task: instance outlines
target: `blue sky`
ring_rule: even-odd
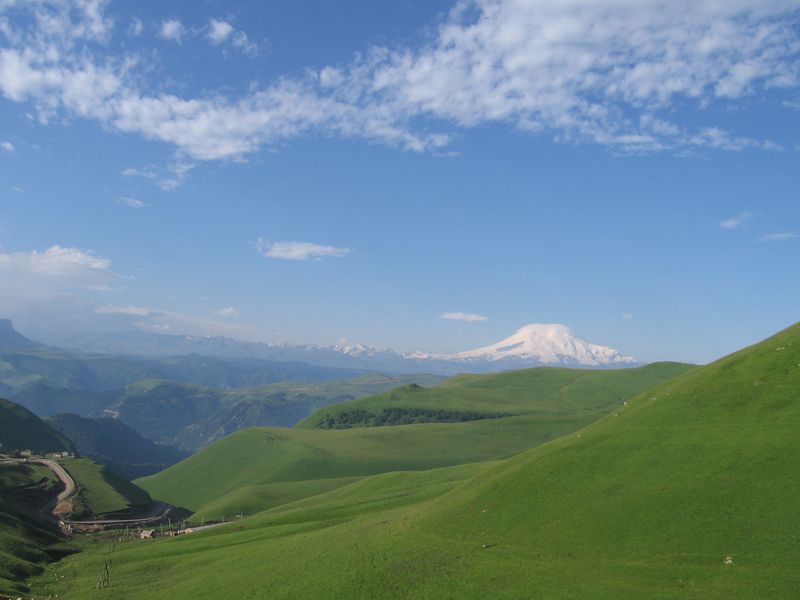
[[[135,327],[170,333],[212,333],[247,339],[328,344],[343,338],[403,350],[459,351],[495,342],[528,322],[565,322],[583,336],[642,358],[708,361],[798,320],[800,237],[800,2],[784,0],[670,3],[666,8],[654,0],[323,2],[105,2],[97,0],[0,1],[0,311],[28,330],[114,330]]]

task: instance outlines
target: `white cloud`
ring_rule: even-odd
[[[154,314],[154,311],[144,307],[130,306],[98,305],[94,309],[94,313],[102,315],[119,315],[145,317]]]
[[[729,230],[740,229],[748,221],[753,217],[752,213],[748,211],[743,211],[735,216],[719,222],[719,227]]]
[[[479,314],[462,312],[445,312],[439,316],[441,319],[450,320],[455,320],[469,322],[480,322],[487,321],[488,317]]]
[[[18,186],[15,186],[10,189],[16,193],[20,193],[18,194],[24,193],[24,189]]]
[[[246,33],[242,31],[237,31],[231,23],[218,19],[211,18],[207,32],[207,37],[212,45],[219,46],[229,42],[231,46],[250,56],[254,56],[258,54],[258,45],[250,40]]]
[[[146,206],[145,203],[137,199],[129,197],[121,197],[116,201],[120,204],[133,208],[142,208]]]
[[[181,43],[183,38],[187,33],[186,28],[179,19],[169,19],[163,21],[160,26],[159,32],[159,36],[163,39],[176,42]]]
[[[252,57],[258,55],[258,46],[255,42],[251,41],[245,32],[241,31],[237,31],[232,38],[232,45],[243,53]]]
[[[149,179],[154,179],[159,177],[158,173],[151,168],[143,169],[131,168],[127,168],[119,173],[124,177],[139,177]]]
[[[269,242],[260,238],[255,244],[257,251],[262,255],[266,257],[278,259],[303,261],[303,260],[328,258],[333,257],[343,257],[352,252],[350,248],[329,246],[306,242],[289,241]]]
[[[628,313],[623,313],[620,317],[624,320],[630,320],[634,318],[634,317],[632,314]]]
[[[235,28],[228,22],[212,18],[209,24],[208,37],[212,44],[219,45],[226,41],[234,33]]]
[[[213,312],[217,315],[221,317],[226,318],[234,317],[238,315],[238,311],[235,307],[229,306],[231,307],[227,307],[221,308]]]
[[[6,141],[2,141],[1,143],[0,141],[0,148],[6,152],[9,153],[15,153],[15,149],[14,145],[10,142]]]
[[[32,103],[42,123],[62,114],[96,120],[107,128],[174,145],[182,156],[195,161],[238,159],[265,146],[303,135],[358,137],[411,151],[437,150],[451,142],[452,130],[502,122],[527,133],[570,143],[588,142],[630,152],[704,148],[733,151],[776,148],[776,144],[722,129],[709,122],[708,106],[739,107],[757,95],[800,88],[797,0],[707,0],[666,2],[659,0],[461,0],[427,43],[417,48],[368,48],[346,65],[330,65],[299,78],[281,77],[236,97],[208,89],[199,98],[163,93],[137,55],[100,53],[96,46],[111,37],[112,24],[103,1],[60,0],[56,2],[14,3],[15,7],[32,15],[32,25],[15,21],[0,50],[0,93],[11,101]],[[252,43],[243,32],[233,31],[221,24],[206,31],[220,42],[249,52]],[[160,36],[177,41],[190,33],[179,20],[163,21]],[[697,127],[680,124],[675,115],[689,111]],[[165,180],[177,186],[179,177]]]
[[[98,294],[106,295],[117,286],[122,277],[111,271],[111,261],[92,252],[75,248],[55,245],[43,251],[10,252],[0,248],[0,314],[37,315],[42,318],[51,319],[56,315],[66,315],[85,309],[86,297]]]
[[[71,247],[64,247],[55,245],[42,252],[36,250],[29,252],[8,253],[0,250],[0,272],[9,273],[33,273],[48,277],[74,279],[75,283],[79,285],[88,281],[94,281],[97,274],[104,276],[110,273],[110,261],[91,252]]]
[[[768,242],[776,242],[785,241],[797,238],[798,234],[795,232],[780,232],[766,235],[759,238],[759,241]]]

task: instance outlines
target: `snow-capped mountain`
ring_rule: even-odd
[[[495,344],[469,351],[458,353],[449,358],[456,360],[497,362],[502,361],[532,362],[547,365],[602,367],[638,363],[634,357],[624,355],[612,348],[592,343],[577,336],[571,328],[560,324],[529,324],[519,329],[511,336]]]
[[[318,366],[361,369],[391,374],[414,373],[428,373],[451,375],[462,372],[486,372],[538,366],[564,366],[598,368],[633,366],[637,363],[636,359],[609,347],[595,344],[579,337],[567,326],[556,324],[529,324],[519,329],[511,336],[493,345],[454,354],[436,354],[425,352],[400,353],[393,350],[344,341],[332,346],[277,344],[246,342],[224,337],[157,334],[139,331],[117,334],[105,334],[76,338],[46,341],[91,352],[134,354],[165,356],[191,353],[222,358],[250,358],[275,361],[298,361]]]

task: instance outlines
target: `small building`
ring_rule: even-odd
[[[152,530],[141,530],[139,533],[139,538],[142,539],[151,539],[156,537],[155,534],[155,530],[150,529]]]

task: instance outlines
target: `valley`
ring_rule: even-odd
[[[201,593],[245,593],[264,585],[286,598],[343,596],[419,598],[451,594],[470,599],[490,584],[499,597],[513,597],[533,588],[546,597],[567,586],[569,595],[639,595],[668,584],[673,598],[688,590],[706,597],[738,596],[755,568],[766,578],[763,589],[780,594],[795,582],[776,553],[792,554],[790,547],[765,543],[779,533],[764,521],[774,512],[788,523],[794,518],[777,504],[779,479],[790,477],[786,461],[773,462],[778,453],[793,453],[789,431],[800,374],[800,324],[761,343],[702,368],[674,362],[611,370],[542,367],[487,374],[465,374],[447,379],[417,376],[429,385],[372,375],[350,380],[223,390],[146,379],[131,385],[113,418],[96,419],[59,414],[43,421],[11,401],[4,406],[44,450],[90,448],[112,468],[81,458],[61,460],[77,490],[60,487],[33,461],[23,466],[31,473],[19,480],[0,472],[10,499],[21,489],[39,489],[40,502],[68,504],[74,530],[98,530],[83,541],[63,539],[51,525],[30,523],[43,537],[31,547],[42,553],[17,575],[4,575],[7,591],[28,589],[34,596],[57,591],[75,598],[91,597],[111,538],[102,529],[160,527],[168,517],[185,521],[192,536],[115,543],[111,586],[115,598],[192,597]],[[126,427],[121,419],[136,414],[125,402],[150,410],[158,427],[169,426],[155,417],[166,406],[202,407],[230,396],[234,407],[252,401],[268,404],[271,393],[290,403],[313,392],[345,400],[318,403],[315,411],[289,428],[256,426],[221,434],[191,455],[177,456],[131,483],[114,472],[114,440],[144,456],[168,450]],[[20,519],[28,519],[13,502],[6,506],[5,534],[11,544]],[[728,526],[732,509],[750,533],[737,542]],[[733,473],[750,490],[741,501],[732,496]],[[711,574],[729,559],[745,569]],[[209,565],[223,565],[223,576],[205,577]],[[119,461],[115,466],[133,480],[136,474]],[[71,552],[44,570],[54,553]],[[319,566],[313,575],[303,567],[307,560]],[[226,521],[235,523],[225,528],[200,527]],[[265,561],[276,568],[254,574]],[[628,572],[621,588],[618,571]]]

